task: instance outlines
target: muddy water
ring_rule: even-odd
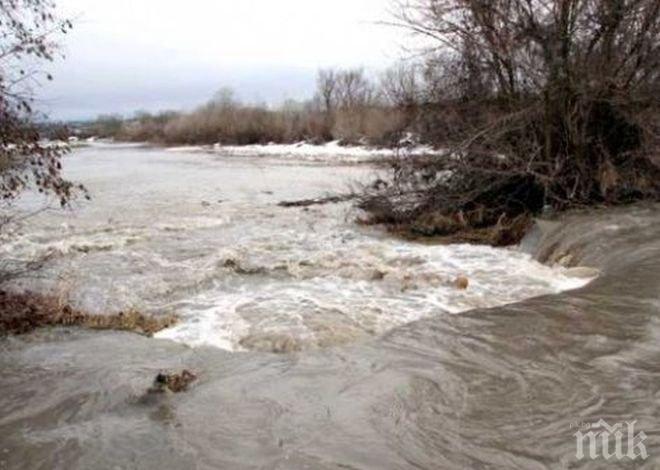
[[[345,204],[292,209],[278,207],[277,203],[349,191],[351,185],[372,177],[376,170],[368,166],[345,165],[319,160],[229,157],[138,148],[96,147],[78,151],[65,163],[70,178],[84,182],[95,199],[67,213],[50,211],[26,220],[2,244],[3,257],[19,262],[47,256],[50,260],[38,279],[22,281],[21,288],[58,292],[85,310],[103,313],[129,307],[154,312],[175,312],[184,319],[180,326],[159,336],[194,346],[210,345],[233,351],[255,349],[267,351],[298,350],[339,345],[382,334],[403,324],[444,313],[455,313],[481,307],[490,307],[580,286],[586,281],[540,264],[522,252],[463,246],[447,248],[408,244],[389,238],[376,229],[360,229],[354,222],[357,215]],[[472,288],[462,292],[453,285],[458,276],[468,276]],[[23,200],[25,209],[38,207],[40,200]]]
[[[155,151],[82,151],[69,171],[88,180],[103,208],[90,204],[69,217],[50,213],[22,228],[11,252],[16,258],[45,250],[58,249],[41,280],[29,280],[31,287],[52,288],[66,266],[74,300],[91,308],[107,309],[111,297],[157,310],[173,308],[185,315],[183,326],[154,341],[126,334],[49,330],[0,342],[0,468],[124,469],[239,468],[317,469],[494,468],[546,469],[565,468],[657,468],[660,463],[660,322],[656,321],[660,308],[660,211],[656,208],[631,208],[548,223],[526,246],[540,258],[601,269],[604,274],[583,289],[558,293],[578,283],[564,271],[545,268],[522,253],[460,247],[446,249],[405,245],[353,226],[342,207],[286,211],[273,206],[277,200],[318,195],[371,170],[265,161],[200,160]],[[612,424],[637,420],[637,429],[646,432],[647,461],[576,460],[575,426],[603,418]],[[189,393],[173,396],[144,396],[155,374],[168,368],[196,370],[201,379]],[[279,356],[261,351],[274,348],[273,335],[292,339],[303,351]],[[471,276],[474,288],[459,293],[445,283],[459,272]],[[187,183],[182,189],[172,189],[167,177]]]

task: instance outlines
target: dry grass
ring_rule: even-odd
[[[28,293],[24,294],[16,294],[4,292],[0,292],[0,334],[25,334],[39,328],[63,326],[68,327],[78,327],[97,330],[127,331],[146,336],[151,336],[158,332],[171,327],[177,323],[177,319],[174,315],[158,316],[151,316],[132,310],[110,315],[94,315],[74,310],[70,306],[62,304],[61,300],[54,296],[46,296]]]
[[[229,145],[243,145],[275,143],[293,143],[303,141],[321,143],[333,140],[339,140],[349,143],[365,142],[374,145],[389,145],[397,141],[396,136],[402,132],[405,126],[401,112],[393,107],[372,105],[338,110],[328,115],[312,103],[303,103],[272,109],[256,105],[243,105],[239,103],[225,104],[210,103],[188,113],[164,113],[153,115],[146,114],[130,120],[102,117],[86,131],[91,135],[111,137],[126,141],[151,142],[169,145],[211,145],[217,143]]]
[[[128,331],[147,336],[152,336],[160,331],[174,326],[178,321],[176,317],[171,315],[163,316],[149,316],[134,310],[130,310],[126,312],[121,312],[111,315],[90,315],[78,312],[65,314],[58,319],[58,324],[65,326],[78,326],[90,329],[98,330]]]

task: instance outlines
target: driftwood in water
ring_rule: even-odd
[[[296,201],[283,201],[278,204],[278,206],[286,208],[302,208],[321,205],[332,204],[336,204],[350,201],[356,199],[358,195],[353,194],[344,195],[330,196],[323,198],[308,199]]]

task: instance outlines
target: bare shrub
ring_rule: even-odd
[[[643,199],[659,199],[660,171],[652,162],[657,154],[657,134],[642,123],[645,118],[657,121],[660,54],[660,3],[655,0],[498,0],[492,1],[456,0],[417,0],[402,2],[398,23],[431,39],[434,46],[426,70],[428,102],[422,105],[438,118],[427,121],[429,133],[444,129],[436,139],[446,139],[448,154],[417,168],[396,166],[390,192],[367,198],[363,206],[377,207],[399,223],[412,223],[430,211],[452,218],[474,211],[485,214],[476,224],[468,219],[470,227],[495,226],[502,220],[540,212],[545,206],[560,210],[596,204],[621,204]],[[406,195],[406,216],[394,209],[405,192],[414,195],[414,202]],[[379,196],[389,201],[376,203]]]
[[[405,114],[402,110],[380,106],[370,106],[372,107],[359,108],[351,110],[341,110],[336,113],[334,126],[332,132],[333,138],[348,144],[368,143],[372,145],[378,145],[387,146],[396,145],[401,136],[401,132],[406,128]]]
[[[168,144],[212,145],[217,143],[238,145],[276,143],[290,143],[302,141],[321,143],[334,139],[350,143],[366,143],[381,145],[390,143],[406,124],[399,110],[392,106],[381,102],[381,94],[361,69],[349,70],[327,70],[319,72],[317,93],[314,100],[302,102],[288,101],[276,109],[271,109],[263,105],[244,104],[235,99],[234,94],[230,89],[222,89],[208,103],[189,113],[162,113],[154,115],[141,112],[133,118],[122,122],[115,116],[102,116],[89,128],[91,133],[102,137],[111,136],[121,140],[158,142]]]
[[[402,132],[408,128],[408,121],[405,109],[395,108],[390,108],[382,106],[367,108],[364,118],[362,132],[367,141],[373,144],[385,146],[397,146],[402,136]]]

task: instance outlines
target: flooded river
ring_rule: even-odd
[[[415,320],[482,307],[491,307],[583,285],[585,281],[544,266],[521,252],[464,246],[448,247],[414,245],[390,238],[377,229],[362,229],[355,224],[356,214],[348,204],[295,208],[278,207],[278,202],[311,198],[350,190],[351,185],[374,178],[375,169],[364,165],[340,165],[303,159],[228,157],[138,148],[94,147],[78,151],[66,161],[67,176],[85,184],[94,198],[66,213],[51,210],[29,219],[2,244],[4,258],[31,260],[46,256],[51,259],[39,279],[24,282],[24,288],[57,292],[85,310],[102,313],[134,308],[143,311],[176,313],[184,319],[180,326],[160,335],[192,346],[210,345],[233,351],[249,349],[272,350],[333,346],[380,334]],[[462,292],[453,285],[458,276],[467,276],[472,288]],[[42,200],[24,201],[35,210]]]
[[[49,259],[38,276],[16,282],[12,288],[58,293],[81,308],[100,313],[133,308],[157,314],[178,313],[182,323],[152,339],[117,333],[94,333],[71,329],[43,330],[22,338],[0,339],[0,468],[120,469],[245,468],[281,469],[518,468],[523,469],[604,468],[604,460],[576,460],[575,427],[603,419],[613,423],[634,421],[647,435],[648,460],[609,462],[615,468],[656,468],[660,463],[660,330],[659,313],[660,210],[639,207],[542,223],[521,249],[505,250],[466,246],[441,247],[407,243],[354,223],[357,213],[347,204],[283,209],[277,202],[348,191],[357,181],[368,181],[377,170],[366,165],[269,157],[235,157],[128,147],[98,146],[79,150],[66,159],[67,176],[88,186],[93,198],[68,212],[44,211],[22,222],[2,242],[2,256],[18,263],[39,257]],[[173,396],[144,396],[159,370],[193,369],[201,377],[189,393]],[[601,269],[602,275],[590,284],[581,271],[550,266],[561,259],[567,265]],[[44,202],[28,196],[20,205],[28,213]],[[471,280],[467,291],[454,286],[458,275]]]

